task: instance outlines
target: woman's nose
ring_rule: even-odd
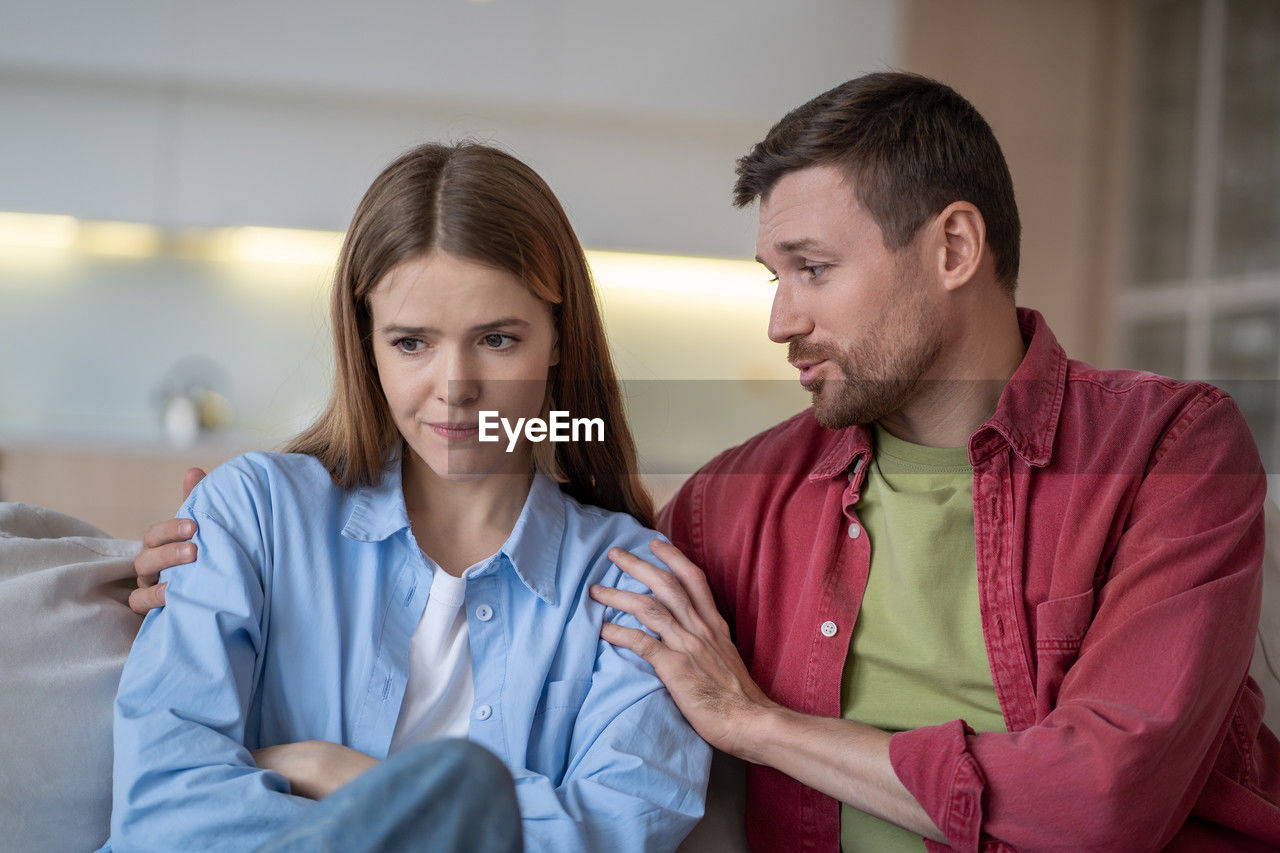
[[[437,398],[451,407],[462,406],[475,401],[479,397],[480,385],[475,367],[464,357],[457,354],[452,354],[441,360],[443,363],[436,362],[441,369],[436,391]]]

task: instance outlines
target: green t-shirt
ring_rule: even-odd
[[[841,716],[892,732],[961,719],[977,731],[1003,731],[1005,727],[995,692],[984,643],[978,597],[972,498],[972,471],[965,448],[932,448],[904,442],[876,426],[874,432],[875,452],[855,508],[870,543],[869,574],[843,675]],[[844,804],[841,809],[841,851],[923,851],[923,840],[914,834]]]

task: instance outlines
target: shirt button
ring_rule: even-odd
[[[485,704],[478,706],[475,710],[475,716],[477,720],[484,721],[488,719],[492,716],[492,706]]]
[[[861,528],[856,522],[849,524],[848,531],[848,536],[852,539],[857,539],[861,534]]]
[[[823,635],[824,636],[829,638],[835,636],[838,630],[836,623],[829,620],[822,623],[820,630]]]
[[[483,622],[486,622],[491,620],[494,614],[493,609],[488,605],[481,605],[476,608],[475,614],[478,619]]]

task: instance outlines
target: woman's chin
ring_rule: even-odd
[[[451,447],[442,452],[414,453],[438,479],[448,482],[462,483],[479,481],[495,475],[509,475],[527,473],[530,467],[528,460],[519,458],[517,454],[494,453],[492,448]]]

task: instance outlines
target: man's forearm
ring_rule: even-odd
[[[896,776],[889,758],[890,733],[854,721],[807,715],[786,708],[777,707],[763,710],[748,723],[742,737],[738,740],[740,757],[753,763],[772,767],[806,785],[854,807],[936,841],[947,842],[930,817]]]

